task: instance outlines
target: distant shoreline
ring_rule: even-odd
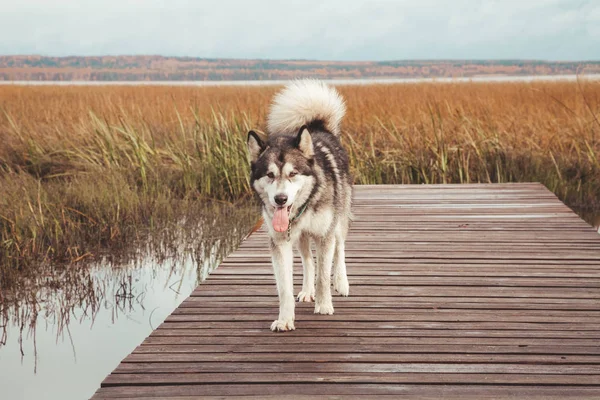
[[[461,81],[465,79],[470,81],[477,80],[482,76],[497,79],[508,77],[519,77],[523,79],[534,76],[588,75],[600,74],[600,61],[563,61],[517,60],[413,60],[379,61],[340,61],[282,60],[217,59],[153,56],[92,56],[54,57],[32,55],[28,56],[0,56],[0,81],[115,82],[176,82],[185,85],[200,82],[220,82],[237,82],[248,85],[259,81],[263,84],[275,84],[300,77],[308,77],[331,80],[354,84],[362,79],[370,83],[382,81],[388,83],[393,79],[397,82],[421,82],[426,79]]]
[[[484,83],[554,81],[574,81],[578,79],[600,81],[600,74],[586,74],[576,75],[535,75],[521,76],[499,75],[484,75],[468,77],[447,77],[397,78],[381,79],[377,78],[339,79],[320,79],[334,85],[365,85],[431,83]],[[0,86],[154,86],[231,86],[274,86],[286,84],[287,80],[229,80],[189,81],[120,81],[116,80],[110,81],[55,81],[51,80],[31,81],[16,81],[0,80]]]

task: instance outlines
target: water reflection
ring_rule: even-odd
[[[0,297],[0,385],[3,399],[41,398],[78,399],[90,397],[109,373],[168,316],[217,265],[222,258],[237,246],[256,221],[257,211],[253,208],[238,208],[224,205],[211,208],[192,220],[180,221],[175,229],[165,230],[163,235],[146,240],[143,247],[138,246],[134,253],[107,256],[94,264],[44,268],[37,279],[20,283],[31,290],[20,290]]]

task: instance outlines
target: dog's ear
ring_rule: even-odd
[[[301,151],[306,158],[312,158],[314,155],[314,150],[313,146],[312,137],[306,125],[303,125],[300,129],[296,138],[295,143],[296,147]]]
[[[249,159],[250,163],[255,163],[259,157],[265,149],[265,144],[261,138],[259,137],[257,133],[252,130],[248,132],[247,142]]]

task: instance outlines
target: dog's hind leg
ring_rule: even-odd
[[[338,225],[336,232],[336,240],[333,265],[333,284],[334,288],[341,296],[349,296],[349,285],[346,268],[345,259],[345,236]]]
[[[315,296],[315,288],[314,284],[315,274],[315,268],[311,248],[311,240],[309,234],[302,234],[299,239],[298,244],[298,248],[301,254],[303,269],[303,282],[302,289],[296,298],[300,302],[310,302],[314,300]]]
[[[326,235],[328,236],[316,240],[317,254],[317,277],[316,284],[315,307],[314,312],[320,314],[326,314],[330,315],[334,313],[331,291],[331,272],[333,259],[335,248],[335,235]]]
[[[276,243],[272,242],[272,260],[279,298],[279,318],[273,322],[271,326],[271,331],[289,331],[295,329],[294,324],[295,315],[294,314],[295,304],[293,292],[293,248],[290,242],[283,241]]]

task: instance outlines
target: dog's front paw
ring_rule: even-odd
[[[347,297],[349,294],[349,283],[347,277],[343,276],[345,277],[338,277],[334,278],[334,283],[333,285],[335,290],[342,296]]]
[[[314,301],[315,297],[315,293],[314,290],[310,291],[307,291],[303,290],[298,294],[297,298],[297,302],[310,302]]]
[[[334,314],[334,309],[332,304],[331,301],[329,302],[316,302],[314,312],[315,314],[332,315]]]
[[[272,324],[270,329],[274,332],[282,332],[291,331],[295,330],[294,321],[291,319],[287,320],[275,320]]]

